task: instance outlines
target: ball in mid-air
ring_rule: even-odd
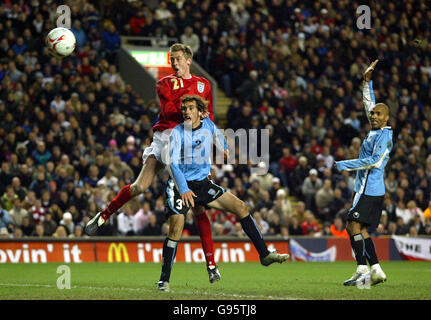
[[[73,33],[69,29],[61,27],[59,27],[50,31],[46,37],[46,44],[48,48],[50,54],[57,58],[63,58],[70,55],[74,50],[76,46],[76,39]]]

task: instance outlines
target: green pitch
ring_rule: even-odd
[[[213,284],[209,283],[205,264],[174,263],[170,284],[171,292],[157,292],[156,283],[159,279],[161,264],[96,263],[68,264],[70,271],[70,289],[57,289],[57,279],[66,274],[57,272],[57,267],[62,264],[0,264],[0,300],[19,299],[121,299],[182,300],[205,299],[218,300],[233,299],[243,300],[320,299],[342,300],[375,299],[393,300],[402,299],[431,299],[431,263],[423,262],[382,262],[381,264],[388,278],[388,282],[362,290],[355,287],[344,287],[342,284],[345,279],[349,278],[356,268],[354,262],[316,263],[291,262],[284,264],[275,264],[265,268],[256,263],[220,263],[219,267],[223,280]]]

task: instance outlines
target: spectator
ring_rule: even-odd
[[[118,190],[118,183],[119,179],[115,176],[111,173],[113,173],[112,169],[108,168],[107,167],[106,173],[101,179],[97,181],[97,185],[102,184],[103,184],[108,188],[115,192],[119,191]]]
[[[293,186],[292,190],[294,195],[298,197],[302,197],[302,186],[305,180],[308,176],[311,169],[308,164],[308,159],[304,156],[300,156],[298,162],[299,165],[296,167],[292,175],[291,180],[292,181],[291,185]]]
[[[13,207],[15,201],[19,200],[19,198],[14,189],[12,185],[8,185],[6,188],[6,192],[2,195],[1,199],[0,199],[2,207],[4,207],[5,210],[10,211]]]
[[[343,223],[343,220],[339,217],[335,216],[333,224],[330,225],[330,231],[333,236],[341,238],[349,238],[349,236],[347,232]]]
[[[313,236],[318,236],[320,232],[320,228],[316,220],[314,215],[311,211],[307,210],[304,215],[304,221],[301,225],[303,232],[304,235]]]
[[[31,236],[36,237],[43,237],[45,235],[44,230],[43,224],[42,223],[38,223],[38,225],[37,223],[34,231]]]
[[[45,210],[42,206],[41,200],[40,199],[36,199],[34,206],[32,206],[29,212],[30,215],[32,219],[36,225],[42,222],[43,222],[45,214]]]
[[[8,211],[6,210],[0,205],[0,228],[6,228],[12,230],[13,224],[12,226],[13,222],[12,219],[11,219]]]
[[[260,231],[263,235],[265,235],[269,232],[270,226],[268,222],[262,218],[262,215],[258,212],[256,211],[253,215],[253,217]]]
[[[248,12],[244,7],[242,4],[239,4],[236,11],[232,13],[232,17],[235,23],[237,23],[240,28],[245,28],[247,25],[250,18],[250,14]]]
[[[315,201],[317,209],[317,215],[321,221],[325,221],[329,220],[330,213],[329,206],[332,201],[334,197],[334,192],[332,188],[332,183],[330,179],[325,179],[323,185],[316,193],[315,197]]]
[[[413,237],[417,237],[418,235],[418,231],[415,225],[411,225],[409,228],[409,231],[408,236]]]
[[[22,207],[22,202],[18,199],[14,201],[14,205],[12,209],[9,212],[9,214],[13,224],[16,226],[18,226],[22,224],[22,221],[23,217],[28,216],[28,211]]]
[[[397,218],[402,218],[403,222],[403,224],[408,224],[411,218],[411,216],[408,210],[405,205],[405,204],[401,199],[397,204],[395,211]]]
[[[425,209],[424,214],[424,218],[425,220],[428,224],[431,223],[431,199],[428,203],[428,207]]]
[[[107,61],[110,63],[115,63],[117,58],[117,55],[122,43],[120,35],[116,32],[116,30],[115,25],[111,24],[110,24],[107,29],[102,35],[102,38],[103,48],[105,52]]]
[[[304,235],[304,231],[301,225],[300,225],[298,217],[295,215],[294,215],[290,217],[290,221],[289,225],[288,230],[289,235],[293,236],[297,235],[301,236]]]
[[[159,226],[157,222],[157,219],[155,215],[151,215],[149,218],[149,222],[147,226],[142,230],[142,235],[151,236],[157,236],[163,234],[161,233],[161,229]]]
[[[53,220],[52,215],[52,213],[48,211],[45,215],[45,218],[42,223],[43,224],[44,234],[46,236],[52,236],[55,231],[56,231],[57,227],[57,223]]]
[[[138,226],[137,227],[140,232],[148,225],[150,215],[153,215],[153,213],[150,208],[150,203],[145,201],[142,205],[142,206],[137,212],[135,216],[137,221]]]
[[[190,46],[193,52],[196,53],[199,51],[200,45],[200,40],[196,33],[193,32],[193,28],[190,26],[186,26],[184,32],[185,33],[181,35],[180,39],[183,44]]]
[[[397,226],[396,235],[404,235],[408,234],[409,231],[407,226],[404,222],[403,218],[400,216],[401,217],[397,217],[396,224]]]
[[[259,180],[255,178],[252,182],[252,186],[251,187],[247,192],[248,194],[251,198],[254,204],[256,205],[263,196],[263,193],[261,187],[260,189],[260,184]]]
[[[143,9],[139,9],[136,13],[130,20],[129,25],[130,23],[130,28],[132,35],[138,36],[141,35],[142,29],[142,27],[146,24],[146,20],[144,15],[144,11]],[[113,26],[113,24],[110,24],[110,26]]]
[[[292,206],[290,201],[288,198],[286,191],[283,189],[279,189],[276,194],[276,202],[280,202],[282,212],[288,216],[292,213]]]
[[[52,236],[55,238],[67,238],[68,236],[66,229],[63,225],[59,225],[56,230],[54,234]]]
[[[302,187],[302,195],[304,196],[307,208],[315,208],[315,196],[317,192],[323,185],[322,180],[318,177],[318,173],[316,169],[312,168],[309,172],[309,176],[305,179],[303,184]]]
[[[267,209],[271,209],[273,205],[273,203],[271,200],[270,195],[268,191],[262,191],[262,193],[263,197],[260,199],[256,205],[256,210],[259,211],[263,208]]]
[[[290,188],[291,190],[294,186],[292,184],[288,184],[291,176],[298,164],[298,159],[297,161],[296,157],[292,156],[289,148],[288,147],[284,147],[282,153],[283,151],[283,156],[279,163],[279,174],[283,183],[283,185]]]
[[[24,236],[30,236],[32,235],[34,231],[34,227],[31,223],[30,217],[26,216],[27,217],[23,217],[22,222],[22,224],[18,227],[21,229]]]
[[[411,226],[415,226],[416,229],[419,235],[421,235],[425,234],[425,226],[422,220],[422,217],[418,214],[416,214],[411,221],[409,225]]]
[[[83,29],[82,30],[82,25],[80,21],[78,20],[74,20],[72,28],[70,29],[75,36],[76,40],[76,50],[81,51],[86,43],[87,39],[86,35]]]
[[[75,224],[73,221],[73,217],[71,213],[69,212],[64,212],[63,216],[59,224],[60,225],[64,227],[67,235],[69,235],[74,232]]]
[[[423,212],[421,208],[417,207],[416,203],[414,200],[410,200],[407,204],[407,208],[410,219],[409,220],[413,219],[417,216],[419,217],[423,224],[424,222],[424,217]]]
[[[159,3],[159,7],[155,10],[155,18],[156,20],[160,20],[171,19],[173,16],[172,12],[168,9],[166,1],[162,1]]]
[[[236,92],[240,99],[243,101],[247,99],[250,99],[253,104],[256,105],[259,103],[260,99],[259,89],[258,72],[255,70],[251,70],[249,74],[249,78],[244,81],[236,90]],[[228,117],[230,118],[228,119],[234,119],[232,118]]]
[[[138,227],[138,223],[135,214],[136,213],[132,210],[131,205],[128,205],[124,207],[122,212],[118,215],[117,219],[118,227],[118,233],[119,235],[128,236],[137,235],[139,230]]]
[[[343,199],[341,190],[338,188],[336,188],[333,193],[333,197],[328,204],[329,214],[331,216],[332,216],[337,213],[344,208],[344,206],[347,201]]]
[[[198,231],[193,214],[191,211],[189,211],[186,216],[182,235],[185,236],[195,236],[199,235]]]
[[[0,239],[6,239],[10,238],[10,236],[7,228],[5,227],[1,227],[0,230]]]
[[[278,190],[284,189],[281,187],[280,180],[278,177],[273,177],[272,181],[272,185],[270,189],[268,190],[270,197],[271,201],[274,201],[276,197]],[[238,181],[241,183],[241,180]]]
[[[74,232],[69,235],[69,238],[80,238],[84,237],[83,228],[81,225],[77,225],[76,227],[75,225]]]
[[[37,144],[37,148],[32,154],[33,159],[35,160],[35,164],[37,165],[38,164],[46,165],[47,162],[52,158],[52,154],[47,150],[46,151],[46,146],[44,141],[39,141]]]

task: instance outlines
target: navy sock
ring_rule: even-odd
[[[354,251],[356,260],[358,265],[365,265],[367,264],[366,260],[366,256],[365,241],[362,234],[359,233],[350,237],[350,240],[353,251]]]
[[[250,214],[244,218],[240,219],[239,221],[244,231],[253,243],[261,258],[266,257],[269,253],[265,242],[262,235],[255,222],[251,215]]]
[[[375,264],[379,263],[376,252],[374,244],[371,238],[367,238],[366,240],[365,238],[365,248],[367,255],[367,259],[370,265],[371,266]]]
[[[162,256],[163,260],[162,261],[162,270],[160,280],[161,281],[165,282],[165,281],[169,282],[171,272],[177,249],[178,241],[172,240],[168,238],[166,238],[164,242]]]

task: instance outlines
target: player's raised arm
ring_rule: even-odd
[[[385,159],[389,154],[392,149],[392,139],[390,135],[386,134],[381,134],[377,140],[372,156],[364,158],[358,159],[339,161],[335,163],[336,168],[340,171],[344,170],[351,171],[364,170],[368,170],[378,168],[381,166]]]
[[[368,120],[370,121],[370,113],[373,108],[374,108],[375,102],[376,104],[372,85],[371,76],[374,69],[379,60],[375,60],[374,62],[370,64],[364,73],[364,78],[362,94],[364,107],[365,109]]]

